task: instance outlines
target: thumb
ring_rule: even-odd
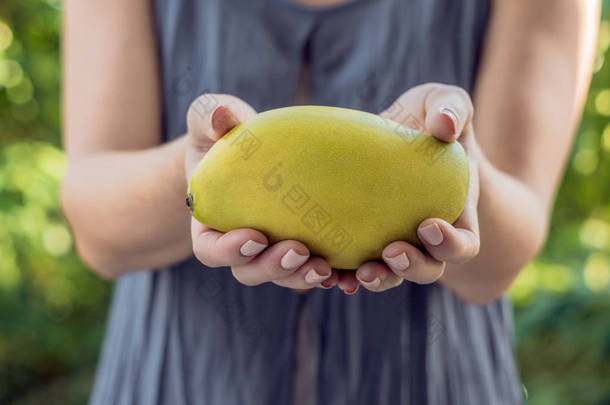
[[[456,86],[440,85],[430,87],[428,93],[424,96],[425,104],[425,125],[431,135],[443,141],[450,142],[459,138],[471,124],[473,113],[473,106],[469,94],[464,90]]]
[[[238,124],[256,114],[255,110],[248,104],[242,100],[236,97],[224,94],[215,94],[207,93],[200,96],[191,104],[187,113],[187,124],[188,132],[194,145],[206,150],[216,141]]]
[[[257,113],[249,104],[238,98],[230,95],[208,93],[200,96],[191,104],[187,113],[188,145],[185,154],[185,172],[187,181],[189,181],[197,165],[214,143],[237,125]]]

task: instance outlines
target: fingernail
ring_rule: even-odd
[[[344,293],[348,295],[352,295],[353,294],[358,290],[358,286],[357,285],[354,289],[350,290],[344,290]]]
[[[376,273],[369,268],[365,269],[360,274],[356,276],[359,282],[364,283],[373,283],[377,278]]]
[[[424,241],[431,245],[436,246],[440,245],[443,241],[443,235],[438,225],[434,223],[420,228],[419,231],[420,236],[424,239]]]
[[[325,282],[320,283],[319,287],[326,289],[329,289],[333,287],[332,282],[329,280],[323,281]]]
[[[381,282],[380,278],[376,277],[373,281],[369,282],[365,282],[361,280],[360,279],[361,284],[368,288],[376,288],[380,286]]]
[[[304,256],[297,253],[294,249],[290,249],[281,259],[281,267],[286,270],[292,270],[301,266],[308,259],[309,255]]]
[[[223,105],[219,105],[213,109],[209,116],[209,126],[211,129],[215,129],[215,123],[217,123],[218,117],[222,112],[225,108]]]
[[[457,133],[459,126],[458,116],[456,112],[453,108],[445,106],[444,106],[440,108],[440,113],[444,115],[449,118],[452,123],[452,134],[457,137]]]
[[[240,248],[240,253],[243,255],[248,257],[253,256],[257,254],[266,248],[267,244],[265,244],[259,243],[253,240],[247,240]]]
[[[305,281],[310,284],[317,284],[326,279],[329,276],[325,276],[318,274],[312,267],[312,269],[308,271],[305,277]]]
[[[409,267],[410,263],[410,262],[405,252],[393,257],[384,257],[385,260],[393,270],[399,271],[403,271],[407,269]]]
[[[210,115],[210,126],[214,132],[217,137],[218,133],[223,134],[239,123],[237,119],[230,109],[230,108],[224,105],[219,105],[214,109]]]

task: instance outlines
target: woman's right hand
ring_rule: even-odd
[[[271,282],[281,286],[299,290],[316,287],[331,288],[336,284],[347,293],[355,293],[359,284],[351,278],[340,276],[323,258],[310,256],[309,250],[303,243],[293,240],[283,240],[270,246],[267,237],[262,233],[254,229],[242,228],[223,233],[209,227],[192,218],[191,223],[191,232],[194,256],[208,267],[231,267],[234,277],[243,284],[250,286]],[[185,156],[185,169],[188,182],[200,160],[214,143],[239,123],[256,114],[255,110],[243,100],[233,96],[221,94],[204,94],[196,99],[191,105],[187,114],[188,144]]]

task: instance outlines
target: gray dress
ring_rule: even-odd
[[[203,404],[207,405],[316,403],[321,404],[516,404],[524,402],[513,355],[511,306],[504,298],[481,308],[467,304],[439,284],[424,286],[406,282],[390,291],[374,294],[363,289],[348,297],[336,288],[329,291],[317,289],[302,295],[269,283],[255,287],[240,285],[226,268],[210,269],[191,258],[167,268],[132,272],[116,282],[105,340],[90,403],[94,405],[123,404]],[[484,0],[357,0],[317,11],[285,0],[156,0],[155,5],[159,55],[162,74],[164,139],[172,140],[185,132],[185,114],[192,99],[204,92],[228,93],[242,98],[259,111],[289,105],[294,97],[301,65],[310,65],[312,104],[349,107],[379,113],[410,86],[432,81],[455,84],[472,91],[491,4]]]

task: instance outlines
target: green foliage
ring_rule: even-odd
[[[0,403],[25,397],[22,403],[84,403],[92,369],[100,346],[110,286],[89,273],[76,256],[73,241],[59,208],[57,189],[66,163],[60,147],[60,102],[59,34],[61,17],[58,0],[3,0],[0,6]],[[588,97],[581,126],[554,211],[548,243],[538,259],[523,271],[512,289],[515,304],[519,365],[531,405],[610,403],[610,324],[608,317],[610,306],[610,68],[610,2],[606,0],[604,20],[600,34],[595,76]]]
[[[610,2],[605,1],[603,18],[598,39],[598,49],[595,66],[596,70],[587,99],[580,128],[557,199],[551,223],[548,242],[537,260],[522,271],[511,291],[515,305],[518,358],[523,381],[529,395],[529,403],[537,405],[574,404],[610,404],[610,322],[608,318],[610,307],[610,61]]]
[[[77,258],[71,235],[59,209],[58,184],[64,173],[65,158],[60,148],[59,111],[59,40],[60,14],[52,2],[3,0],[0,6],[0,324],[0,404],[21,396],[28,391],[45,385],[64,375],[68,375],[94,364],[99,348],[105,320],[109,286],[90,273]]]

